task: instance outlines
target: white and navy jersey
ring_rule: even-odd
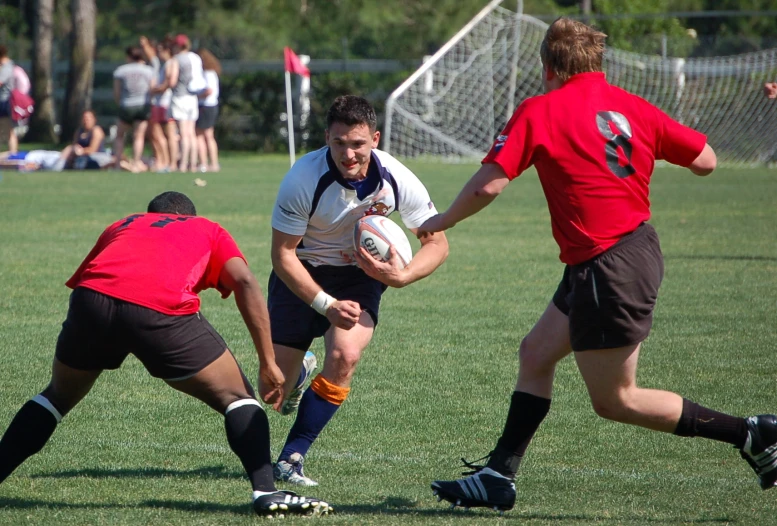
[[[372,150],[367,177],[355,185],[342,177],[332,158],[328,146],[308,154],[295,163],[282,181],[272,215],[272,227],[281,232],[303,238],[296,251],[300,259],[316,266],[321,265],[343,266],[356,264],[354,259],[353,232],[357,220],[366,215],[388,215],[397,210],[404,224],[409,229],[420,227],[424,221],[437,213],[427,190],[415,174],[388,153],[376,149]]]

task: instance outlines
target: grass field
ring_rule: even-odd
[[[515,508],[501,519],[493,511],[452,511],[433,499],[428,482],[460,475],[459,456],[475,459],[489,452],[501,430],[516,376],[518,343],[548,303],[563,270],[551,235],[546,205],[536,175],[528,174],[512,184],[489,209],[450,231],[451,254],[446,264],[428,279],[384,295],[382,322],[357,371],[350,398],[311,450],[305,471],[322,485],[310,492],[335,504],[336,514],[319,520],[323,524],[478,524],[607,525],[710,524],[767,525],[777,522],[777,490],[762,493],[752,472],[735,450],[723,444],[663,435],[604,421],[593,413],[582,382],[570,358],[560,364],[551,412],[530,448],[517,481],[519,496]],[[644,345],[639,381],[645,386],[669,389],[708,406],[742,416],[777,411],[775,344],[777,333],[777,177],[767,170],[721,171],[703,180],[684,171],[667,169],[656,172],[652,191],[654,218],[666,258],[666,274],[651,336]],[[249,509],[250,487],[227,445],[221,416],[150,377],[132,356],[119,371],[105,372],[84,402],[68,415],[45,448],[0,485],[0,524],[62,525],[199,524],[249,524],[260,520]],[[223,173],[206,175],[207,187],[193,186],[194,175],[105,173],[21,174],[3,172],[0,192],[0,430],[4,430],[19,407],[45,386],[60,324],[66,312],[69,291],[63,285],[107,223],[144,208],[151,197],[169,188],[189,193],[201,214],[218,221],[233,233],[263,285],[269,273],[270,214],[278,184],[288,165],[283,157],[236,157],[225,159]],[[234,303],[211,291],[203,294],[203,312],[228,341],[250,378],[256,378],[257,361]],[[410,164],[429,188],[439,209],[446,208],[475,167]],[[274,455],[278,451],[293,420],[271,413]],[[311,518],[285,522],[310,524]]]

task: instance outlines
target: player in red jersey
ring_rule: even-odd
[[[763,490],[773,487],[777,478],[777,421],[773,414],[741,419],[711,410],[669,392],[638,387],[635,377],[640,346],[651,330],[653,309],[665,268],[656,232],[647,222],[650,216],[648,187],[656,159],[689,168],[695,175],[706,176],[716,167],[716,158],[704,135],[680,124],[643,99],[607,83],[602,68],[605,35],[577,21],[561,18],[549,26],[541,47],[545,94],[523,101],[476,172],[447,211],[423,223],[418,233],[444,231],[489,205],[511,181],[532,165],[536,168],[548,202],[554,236],[566,266],[561,283],[542,317],[519,345],[520,370],[503,431],[485,466],[466,465],[475,471],[461,480],[432,482],[434,494],[457,505],[512,509],[516,496],[514,480],[520,462],[535,431],[549,412],[555,365],[572,351],[597,414],[607,419],[683,436],[698,436],[733,444],[757,472]]]
[[[164,192],[149,202],[148,213],[131,215],[109,226],[66,285],[73,289],[68,312],[57,342],[50,385],[21,408],[0,441],[0,484],[21,463],[42,449],[63,417],[84,398],[104,369],[117,369],[129,353],[136,355],[152,376],[162,379],[174,388],[199,399],[223,415],[229,445],[241,461],[253,486],[254,511],[265,516],[279,513],[318,514],[329,512],[328,503],[285,491],[277,491],[273,481],[268,420],[249,383],[223,339],[200,313],[199,291],[215,287],[225,299],[232,293],[259,355],[262,400],[279,409],[283,399],[284,376],[276,364],[270,334],[269,316],[261,290],[232,236],[218,224],[198,216],[190,198],[176,192]]]

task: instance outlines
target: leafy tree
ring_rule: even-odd
[[[650,54],[662,54],[662,39],[666,36],[667,56],[687,56],[695,45],[695,41],[688,33],[682,21],[673,17],[621,17],[630,14],[660,14],[668,11],[671,0],[642,0],[638,2],[624,2],[620,0],[594,0],[593,7],[595,13],[605,15],[622,15],[615,18],[597,20],[596,25],[608,34],[608,46],[624,50]]]

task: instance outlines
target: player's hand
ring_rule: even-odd
[[[405,267],[394,246],[392,244],[389,249],[389,261],[383,262],[371,256],[369,252],[363,247],[359,247],[359,250],[354,254],[359,267],[369,276],[388,286],[397,288],[401,288],[407,285],[406,274]]]
[[[144,46],[149,44],[149,39],[145,36],[140,36],[139,39],[139,43],[142,45],[140,46]]]
[[[420,239],[431,233],[441,232],[450,228],[455,225],[449,223],[444,213],[442,214],[438,214],[427,219],[417,230],[417,237]]]
[[[333,303],[326,312],[326,316],[332,325],[344,329],[348,330],[354,327],[359,321],[361,314],[361,306],[357,302],[349,300],[338,300]]]
[[[285,376],[275,362],[267,364],[261,364],[259,372],[259,385],[260,397],[265,403],[269,404],[278,412],[285,397],[284,386]]]
[[[84,155],[84,149],[83,147],[79,145],[75,145],[73,149],[73,152],[78,156]]]

